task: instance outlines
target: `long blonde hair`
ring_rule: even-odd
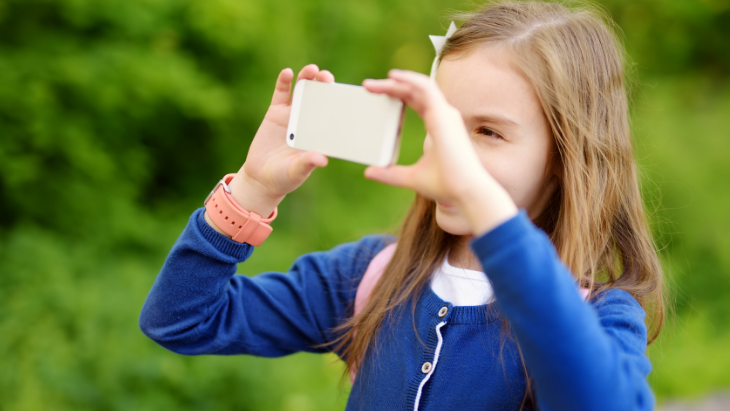
[[[446,42],[438,59],[457,58],[482,45],[497,43],[506,47],[516,67],[533,86],[549,123],[557,151],[555,161],[560,170],[560,184],[545,211],[533,221],[550,236],[561,258],[582,286],[589,288],[592,296],[610,288],[619,288],[631,294],[646,311],[650,343],[658,336],[664,316],[662,271],[644,212],[632,147],[624,69],[625,53],[609,19],[596,7],[527,1],[499,1],[488,3],[476,12],[456,14],[457,20],[466,20]],[[417,194],[399,231],[397,247],[370,299],[359,314],[350,318],[334,330],[345,333],[329,344],[335,344],[346,364],[345,377],[364,358],[387,314],[428,285],[432,273],[443,260],[447,251],[464,240],[442,230],[436,223],[434,201]],[[413,298],[412,311],[417,306]]]

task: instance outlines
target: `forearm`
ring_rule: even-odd
[[[254,247],[246,243],[237,243],[217,233],[204,222],[202,208],[196,210],[170,252],[146,300],[140,316],[140,326],[144,333],[164,347],[181,354],[245,354],[272,357],[285,355],[300,351],[324,352],[328,349],[319,346],[335,337],[333,329],[343,321],[355,296],[358,278],[362,277],[368,261],[385,246],[384,238],[377,235],[364,236],[360,241],[341,244],[328,251],[317,251],[299,256],[287,272],[268,271],[252,276],[234,274],[239,263],[244,263],[252,254]]]
[[[207,240],[201,232],[196,211],[191,217],[187,225],[173,246],[155,280],[142,309],[139,320],[142,331],[151,338],[168,349],[188,354],[207,349],[201,345],[200,325],[209,319],[213,308],[228,304],[227,287],[236,270],[238,262],[246,260],[255,248],[247,243],[237,243],[211,232],[207,236],[214,238],[215,244]]]
[[[492,283],[499,308],[508,320],[522,351],[527,368],[535,384],[538,399],[547,409],[578,410],[584,409],[611,410],[649,409],[654,400],[646,381],[646,376],[650,370],[650,364],[644,353],[646,346],[646,332],[643,322],[643,310],[625,293],[607,298],[600,314],[580,297],[575,280],[560,260],[547,236],[531,224],[525,214],[522,214],[481,237],[474,239],[472,245]]]

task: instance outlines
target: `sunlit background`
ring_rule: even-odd
[[[139,332],[137,320],[141,306],[167,254],[192,213],[223,174],[237,171],[267,108],[279,70],[314,63],[333,72],[340,83],[360,84],[364,78],[383,78],[392,67],[428,72],[435,53],[427,35],[444,35],[449,23],[448,12],[472,10],[477,3],[440,0],[0,0],[0,410],[189,410],[212,409],[265,410],[343,410],[350,385],[337,386],[343,364],[331,355],[299,354],[277,359],[246,357],[186,357],[164,350]],[[633,130],[645,201],[671,286],[672,313],[659,341],[649,351],[655,368],[649,379],[660,402],[696,398],[730,389],[730,80],[730,0],[612,0],[601,2],[620,27],[631,60]],[[333,159],[281,203],[272,236],[238,270],[244,274],[286,270],[297,256],[398,227],[414,194],[363,179],[364,165]],[[419,117],[408,110],[399,164],[411,164],[419,158],[425,133]]]

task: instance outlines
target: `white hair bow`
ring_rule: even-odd
[[[436,52],[436,56],[433,62],[431,69],[430,78],[435,81],[437,66],[438,57],[442,50],[445,44],[446,40],[451,37],[456,30],[455,23],[452,21],[447,32],[445,36],[428,35],[435,48]]]

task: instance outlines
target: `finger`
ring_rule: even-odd
[[[370,92],[386,94],[392,97],[400,99],[406,102],[412,100],[411,94],[413,90],[412,86],[406,83],[401,83],[393,79],[364,79],[362,85]]]
[[[288,104],[290,95],[291,81],[293,77],[293,71],[289,68],[285,68],[279,73],[276,84],[271,103],[272,105],[279,104]]]
[[[391,70],[395,78],[373,80],[367,79],[363,81],[363,85],[368,91],[383,93],[395,98],[399,98],[414,109],[424,121],[426,128],[438,136],[449,136],[448,128],[463,121],[460,112],[448,103],[445,97],[436,84],[423,74],[414,72],[404,72],[397,70]]]
[[[421,88],[431,88],[435,86],[436,89],[438,84],[433,81],[429,77],[422,73],[417,72],[408,70],[392,69],[388,73],[388,77],[395,79],[399,81],[406,81],[410,83],[418,85]]]
[[[367,90],[376,93],[381,93],[389,95],[391,97],[400,99],[413,108],[419,115],[423,116],[430,101],[427,100],[427,95],[409,82],[403,82],[393,79],[365,79],[362,84]]]
[[[413,91],[413,87],[407,83],[403,83],[393,79],[364,79],[362,85],[369,91],[377,93],[384,93],[396,98],[407,99],[411,98],[407,95]]]
[[[330,71],[326,70],[321,70],[317,75],[316,79],[319,81],[326,82],[330,82],[330,83],[335,81],[334,76]]]
[[[369,179],[389,185],[403,188],[414,189],[411,183],[413,170],[411,166],[392,165],[387,167],[368,166],[364,172],[364,176]]]
[[[426,108],[430,108],[441,107],[445,105],[449,105],[443,93],[436,82],[429,77],[422,73],[408,70],[390,69],[388,75],[389,77],[399,82],[410,84],[413,88],[417,97],[421,97],[431,103]]]
[[[319,70],[318,66],[316,64],[312,63],[303,67],[300,71],[298,75],[297,80],[298,81],[302,79],[314,80]]]

